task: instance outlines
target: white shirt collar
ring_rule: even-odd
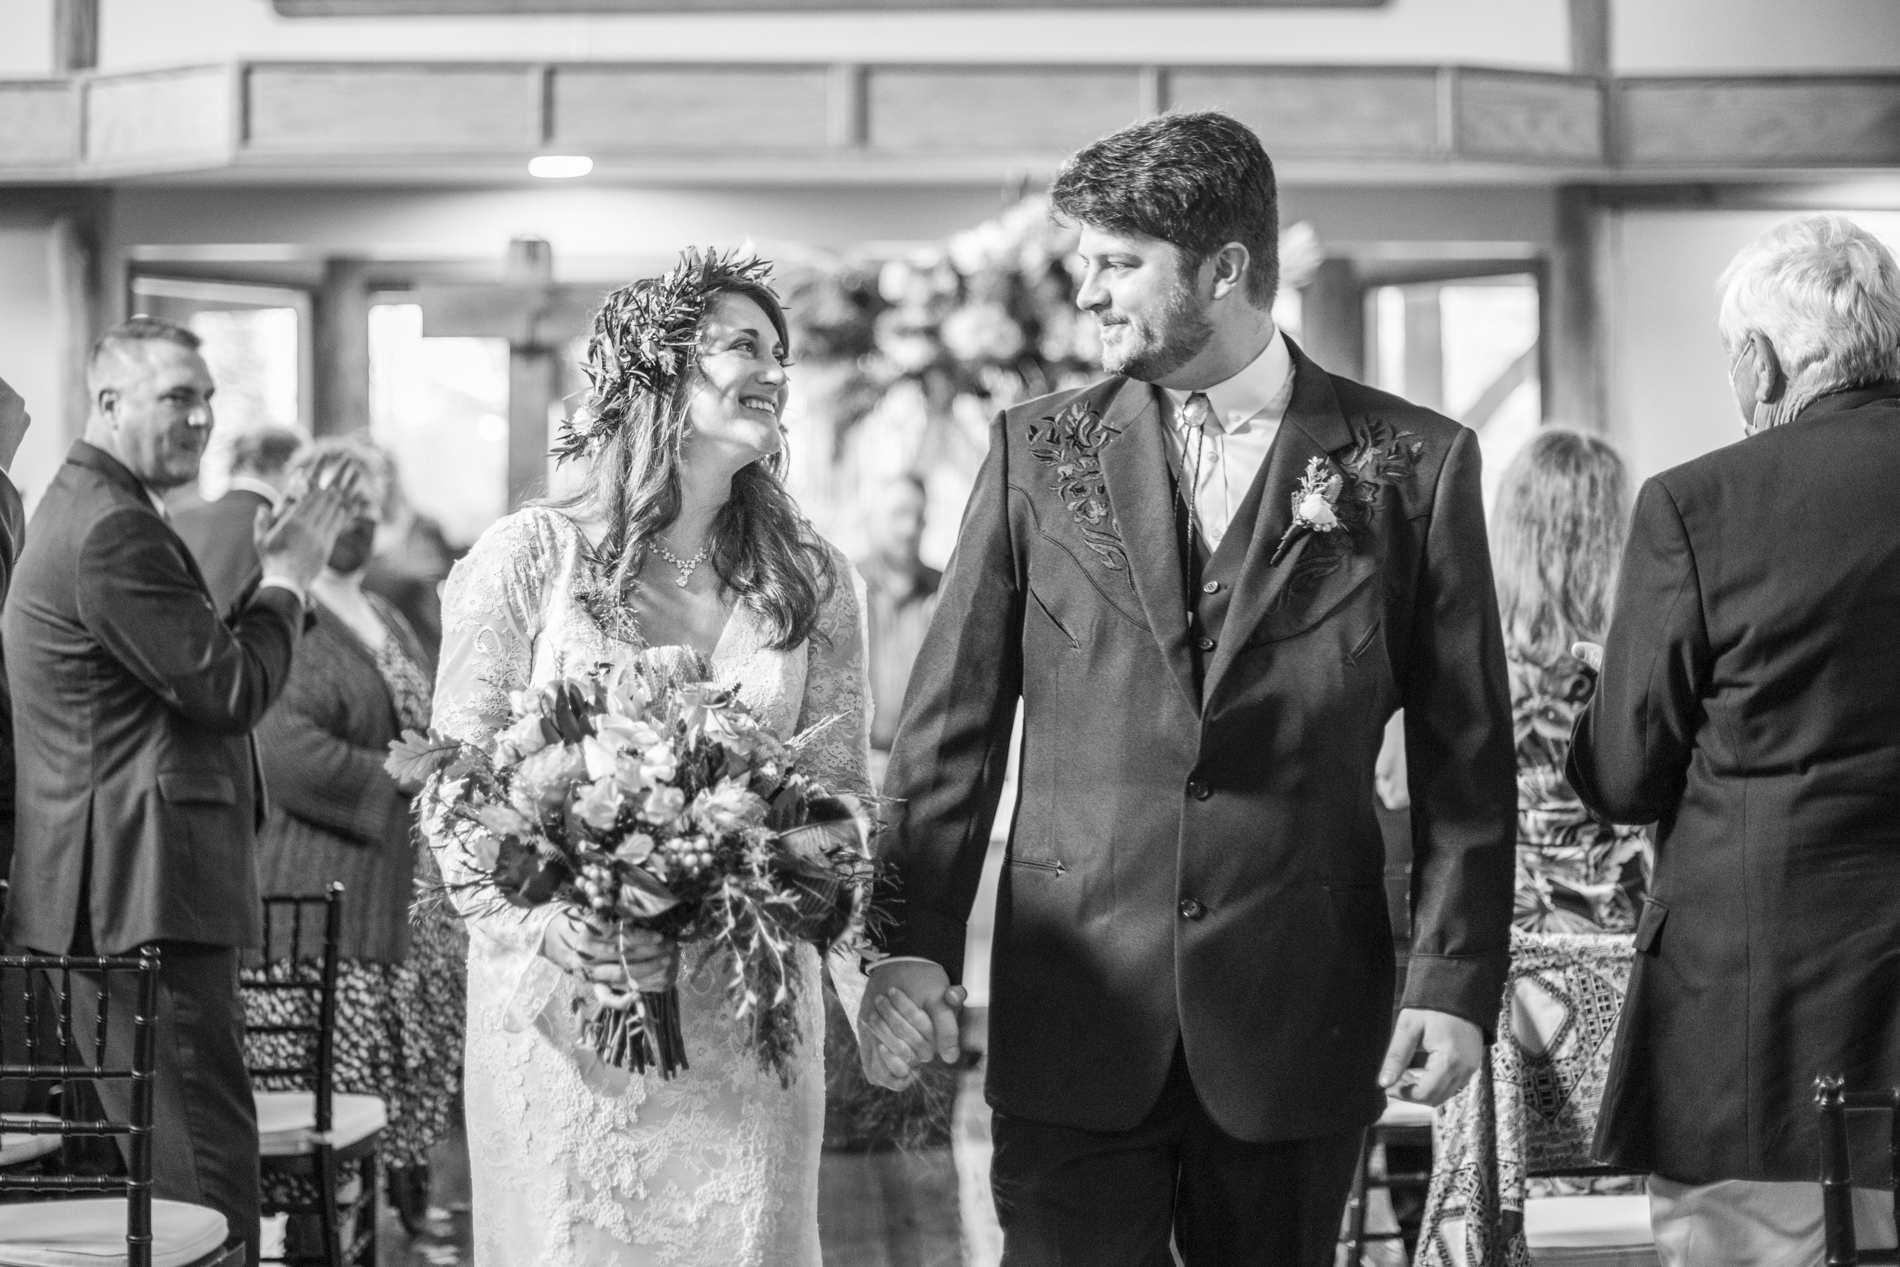
[[[1292,371],[1291,357],[1284,337],[1276,328],[1265,348],[1252,362],[1230,378],[1204,390],[1210,406],[1226,431],[1241,430],[1251,420],[1278,401],[1286,387]],[[1179,420],[1192,391],[1164,388],[1175,407],[1175,418]]]
[[[275,511],[282,501],[282,494],[268,482],[244,474],[233,474],[228,478],[227,491],[245,491],[264,498]]]

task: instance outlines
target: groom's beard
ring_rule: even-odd
[[[1197,303],[1192,289],[1184,280],[1170,295],[1161,312],[1158,329],[1143,318],[1125,317],[1118,322],[1127,333],[1119,348],[1111,349],[1106,339],[1103,344],[1103,363],[1105,371],[1151,383],[1174,372],[1201,352],[1213,336],[1213,321]]]

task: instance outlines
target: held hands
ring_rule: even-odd
[[[603,1000],[625,998],[636,991],[660,993],[676,984],[679,959],[678,943],[657,933],[645,930],[604,928],[571,910],[551,920],[541,942],[541,954],[566,972],[593,985]]]
[[[857,1022],[861,1066],[870,1083],[888,1090],[901,1090],[915,1078],[917,1068],[939,1058],[949,1064],[959,1059],[960,1011],[968,993],[961,986],[952,986],[944,969],[935,963],[908,960],[874,966],[860,1007]]]
[[[1483,1062],[1483,1038],[1480,1029],[1469,1021],[1445,1012],[1408,1008],[1401,1010],[1379,1077],[1380,1085],[1397,1098],[1436,1107],[1447,1101],[1467,1083]],[[1427,1059],[1422,1069],[1409,1068],[1415,1052],[1423,1052]]]
[[[313,487],[294,488],[274,517],[267,507],[259,509],[254,526],[254,539],[264,575],[283,574],[306,588],[319,575],[329,558],[338,535],[349,524],[362,497],[353,469],[331,467],[317,470]]]

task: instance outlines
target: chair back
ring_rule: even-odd
[[[127,1197],[127,1267],[150,1267],[152,1252],[152,1139],[160,951],[148,945],[135,957],[44,955],[0,955],[0,971],[24,982],[24,1063],[0,1063],[0,1084],[58,1082],[62,1088],[60,1120],[0,1117],[0,1134],[59,1134],[64,1150],[74,1138],[127,1136],[129,1140],[127,1175],[17,1173],[0,1168],[0,1193],[26,1191],[42,1197],[94,1193]],[[129,1120],[117,1121],[102,1113],[99,1118],[79,1120],[71,1115],[79,1081],[128,1080],[133,1084]],[[137,991],[128,1064],[114,1064],[111,1055],[112,1016],[110,978],[115,974],[137,974]],[[98,974],[100,981],[90,1063],[78,1062],[74,1030],[72,973]],[[54,1040],[49,1043],[41,1031],[43,998],[32,986],[35,973],[52,980],[57,1018]]]
[[[1900,1249],[1858,1250],[1853,1217],[1852,1180],[1847,1115],[1856,1112],[1886,1112],[1890,1119],[1891,1184],[1897,1225],[1900,1225],[1900,1088],[1870,1092],[1847,1092],[1841,1075],[1824,1075],[1816,1079],[1815,1099],[1821,1122],[1821,1170],[1827,1267],[1872,1267],[1877,1264],[1900,1264]]]
[[[318,896],[269,895],[263,898],[263,964],[242,973],[240,991],[247,1001],[246,1053],[248,1070],[256,1088],[309,1091],[315,1098],[315,1131],[326,1134],[332,1127],[335,1022],[343,884],[334,881]],[[275,995],[278,1007],[263,1006],[264,997]]]

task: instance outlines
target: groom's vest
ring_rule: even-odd
[[[1185,590],[1190,600],[1190,644],[1197,688],[1204,691],[1206,670],[1222,637],[1225,619],[1232,600],[1235,580],[1240,575],[1255,531],[1269,462],[1263,461],[1217,548],[1209,555],[1205,539],[1197,529],[1192,535],[1193,552],[1190,556],[1185,504],[1176,481],[1177,536],[1184,560],[1191,560],[1185,568]]]

